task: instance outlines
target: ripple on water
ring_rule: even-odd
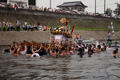
[[[24,56],[16,57],[13,56],[8,53],[6,53],[0,52],[1,53],[0,56],[0,75],[1,73],[0,78],[3,80],[102,80],[109,79],[107,80],[117,79],[119,80],[120,78],[120,59],[118,58],[116,59],[112,58],[112,50],[110,51],[105,52],[98,54],[94,54],[90,59],[87,54],[83,56],[82,60],[77,54],[67,57],[67,56],[55,58],[45,56],[38,58],[29,58]],[[108,79],[108,75],[112,77],[110,77]]]

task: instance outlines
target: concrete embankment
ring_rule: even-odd
[[[16,32],[18,31],[13,31],[7,32],[9,31],[3,32],[4,31],[0,32],[0,45],[11,45],[13,41],[20,42],[25,41],[23,40],[31,41],[29,42],[34,41],[41,43],[48,43],[50,39],[50,32],[39,31],[29,32],[31,31],[27,32],[29,31],[24,31]],[[107,40],[107,31],[73,31],[77,34],[80,34],[83,38],[84,39],[89,40],[91,38],[98,39],[96,40],[101,40],[102,39]],[[116,39],[120,39],[120,33],[119,35],[120,32],[115,32],[115,36],[111,38]]]
[[[44,43],[49,42],[50,37],[50,33],[49,32],[37,31],[31,32],[25,31],[27,32],[23,31],[18,32],[14,31],[9,31],[11,32],[5,31],[7,32],[0,32],[0,45],[11,45],[13,41],[20,42],[24,41],[25,40],[30,41],[28,42],[35,41],[40,43]]]
[[[93,16],[85,15],[75,14],[61,13],[55,12],[41,11],[37,11],[25,10],[17,9],[16,13],[13,8],[12,10],[11,8],[10,12],[7,8],[0,8],[0,18],[2,22],[5,18],[7,22],[8,21],[9,21],[15,25],[17,20],[19,20],[21,23],[21,25],[24,24],[25,20],[26,21],[31,24],[33,24],[33,25],[38,23],[38,21],[40,22],[42,26],[47,25],[48,27],[52,27],[50,26],[55,27],[63,25],[59,22],[60,20],[60,19],[65,17],[66,19],[70,21],[71,22],[67,25],[71,27],[73,27],[71,26],[75,24],[75,30],[86,30],[86,28],[91,28],[95,29],[106,30],[107,27],[111,25],[111,20],[113,23],[113,25],[115,30],[118,29],[119,29],[120,24],[120,20],[118,17],[117,19],[113,18],[108,18],[100,16]]]

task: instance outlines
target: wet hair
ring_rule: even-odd
[[[82,48],[79,48],[78,50],[81,54],[83,52]]]
[[[36,57],[36,55],[32,56],[35,57]]]
[[[58,52],[58,48],[56,48],[56,52]]]
[[[31,49],[31,46],[28,46],[28,49]]]
[[[117,53],[118,52],[118,48],[116,48]]]
[[[90,50],[92,46],[90,45],[88,47]]]
[[[105,46],[105,43],[102,44]]]
[[[39,47],[35,48],[38,50],[39,50]]]
[[[64,48],[63,46],[61,50],[65,50],[65,46]]]
[[[27,50],[27,54],[32,54],[32,51],[31,50]]]
[[[54,47],[52,50],[53,54],[55,51]]]
[[[84,48],[85,49],[87,49],[86,45]]]
[[[71,49],[71,47],[69,47],[69,52]]]
[[[11,50],[13,51],[14,49],[12,46]]]
[[[101,49],[101,46],[100,45],[96,46],[99,48],[97,49]]]
[[[36,48],[33,48],[33,51],[36,51]]]

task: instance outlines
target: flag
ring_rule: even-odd
[[[71,31],[71,35],[72,35],[75,25],[74,24]]]

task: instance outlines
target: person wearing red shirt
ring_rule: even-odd
[[[47,26],[45,24],[44,29],[44,31],[47,31]]]
[[[17,8],[17,4],[14,5],[15,10],[15,12]]]

